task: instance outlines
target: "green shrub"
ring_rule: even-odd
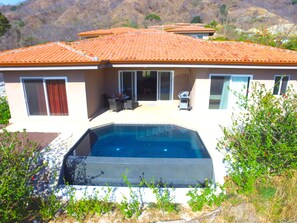
[[[166,184],[162,184],[163,187],[157,186],[155,184],[154,180],[151,180],[151,183],[147,183],[146,181],[146,184],[152,191],[156,198],[156,205],[158,209],[162,210],[163,214],[165,212],[171,213],[172,212],[178,212],[179,210],[179,205],[174,203],[173,201],[174,199],[170,193],[169,189],[168,189]]]
[[[297,94],[290,87],[285,94],[281,96],[275,96],[261,84],[255,83],[253,86],[248,99],[245,99],[241,106],[244,110],[239,114],[233,116],[233,122],[231,128],[223,128],[224,134],[224,138],[218,143],[218,148],[226,153],[225,160],[228,165],[228,173],[233,181],[239,186],[239,192],[249,193],[255,189],[255,182],[260,179],[264,180],[266,176],[277,175],[282,174],[297,168],[297,131]]]
[[[36,180],[34,175],[42,168],[43,164],[39,164],[39,154],[36,150],[36,144],[26,140],[21,141],[18,137],[18,133],[9,133],[4,129],[3,133],[0,133],[0,204],[0,216],[1,222],[17,222],[24,221],[31,215],[30,211],[34,209],[33,207],[36,199],[32,196],[33,192],[33,186]]]
[[[136,218],[140,216],[142,212],[142,206],[139,200],[139,196],[132,190],[132,185],[128,180],[128,176],[127,178],[128,172],[128,170],[126,170],[126,174],[123,174],[122,176],[125,183],[128,186],[129,190],[129,199],[125,196],[123,194],[123,199],[121,203],[118,204],[118,207],[120,211],[125,218],[130,218],[134,215]]]
[[[215,187],[207,181],[205,183],[205,188],[199,188],[199,185],[193,189],[188,192],[187,195],[191,198],[188,202],[189,205],[194,212],[199,211],[201,211],[204,206],[207,205],[211,207],[214,203],[216,206],[220,206],[222,202],[226,197],[223,186],[218,185]]]
[[[39,212],[41,217],[43,221],[48,221],[54,218],[56,214],[62,207],[63,206],[61,201],[59,199],[55,194],[53,190],[48,196],[40,197],[41,201],[41,204],[39,208]]]
[[[101,191],[105,194],[102,199],[98,197],[98,192],[91,196],[87,196],[86,193],[83,198],[79,199],[76,199],[75,195],[74,188],[70,188],[68,192],[69,199],[68,202],[65,206],[64,210],[65,210],[67,215],[77,220],[78,221],[83,222],[87,215],[89,214],[91,215],[96,214],[101,215],[105,213],[107,213],[113,210],[114,209],[114,205],[109,201],[111,193],[111,188],[107,188],[107,190],[105,191]]]
[[[286,49],[293,50],[297,51],[297,36],[293,37],[286,42],[287,43],[282,44],[282,47]],[[297,0],[296,1],[297,3]]]
[[[205,26],[205,28],[211,28],[216,29],[218,25],[218,23],[214,20],[213,19],[210,23]]]
[[[0,97],[0,124],[8,124],[10,117],[11,117],[8,103],[6,97]]]

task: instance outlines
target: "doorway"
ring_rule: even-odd
[[[172,100],[173,94],[173,71],[119,71],[119,92],[123,93],[123,94],[127,95],[134,100],[141,101],[147,101],[168,100]]]

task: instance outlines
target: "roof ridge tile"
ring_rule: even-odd
[[[57,43],[56,41],[56,44],[66,49],[78,54],[79,55],[80,55],[89,59],[93,61],[99,61],[99,58],[96,56],[90,56],[93,54],[87,55],[87,51],[86,53],[80,50],[78,50],[64,43],[58,41]]]

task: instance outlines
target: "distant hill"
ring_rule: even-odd
[[[268,27],[280,24],[297,23],[297,4],[293,5],[293,0],[193,0],[133,0],[27,0],[19,5],[5,6],[0,6],[0,10],[9,20],[13,27],[7,35],[0,38],[0,48],[3,49],[18,47],[51,41],[70,41],[78,39],[77,33],[82,31],[122,26],[144,27],[148,25],[173,23],[178,22],[190,22],[197,14],[206,24],[214,20],[223,23],[228,22],[228,25],[232,25],[243,30],[248,30],[252,28]],[[146,21],[145,18],[147,14],[155,14],[161,17],[161,21]],[[226,7],[221,7],[224,3]]]

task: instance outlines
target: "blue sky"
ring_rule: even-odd
[[[12,5],[17,4],[26,0],[0,0],[0,4],[8,4]]]

